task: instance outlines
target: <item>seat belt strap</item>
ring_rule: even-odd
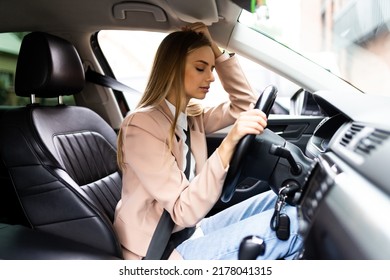
[[[146,255],[143,259],[146,260],[161,260],[165,249],[166,248],[172,233],[174,227],[174,223],[168,211],[164,210],[155,230],[148,248]]]
[[[172,235],[172,232],[175,225],[168,211],[164,210],[155,230],[153,235],[145,257],[144,256],[143,260],[155,260],[168,259],[169,256],[174,248],[182,242],[191,236],[195,230],[195,227],[191,228],[186,228],[179,232],[177,232]],[[188,179],[190,174],[191,158],[190,130],[188,126],[186,133],[186,144],[188,147],[188,151],[186,157],[186,165],[185,174]],[[172,242],[175,244],[170,244],[171,235],[173,237]]]
[[[138,91],[118,81],[114,78],[97,72],[88,67],[87,71],[85,73],[85,80],[89,82],[103,86],[110,88],[114,90],[130,93],[134,93],[138,95],[140,94]]]

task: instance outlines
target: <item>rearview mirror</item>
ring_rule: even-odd
[[[233,0],[231,1],[240,7],[252,13],[255,13],[256,7],[256,0]]]

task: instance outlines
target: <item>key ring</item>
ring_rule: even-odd
[[[271,216],[270,226],[272,230],[276,231],[279,227],[279,222],[280,212],[285,203],[285,198],[288,196],[279,194],[278,198],[275,204],[275,208],[272,218]],[[283,188],[279,191],[280,194],[283,189]]]

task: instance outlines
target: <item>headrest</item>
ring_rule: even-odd
[[[75,94],[81,91],[85,84],[84,70],[79,56],[74,46],[69,42],[61,38],[41,32],[32,32],[25,36],[22,42],[18,59],[15,76],[15,91],[18,96],[29,97],[33,94],[37,97],[44,97],[48,98]]]

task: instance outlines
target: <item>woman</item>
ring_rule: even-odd
[[[248,235],[259,235],[264,239],[267,249],[262,258],[294,258],[300,246],[301,240],[297,233],[296,210],[290,206],[284,209],[291,218],[291,234],[288,241],[279,241],[269,225],[277,196],[271,192],[259,195],[232,207],[210,218],[204,218],[220,197],[224,180],[236,145],[242,137],[248,134],[260,134],[268,124],[265,114],[257,109],[251,109],[257,99],[243,74],[235,56],[223,53],[212,39],[206,26],[200,23],[196,23],[182,30],[169,34],[162,42],[156,54],[150,77],[144,94],[136,110],[126,117],[122,124],[118,140],[118,162],[123,172],[123,187],[121,199],[117,206],[114,224],[127,259],[142,259],[146,253],[153,234],[164,209],[168,211],[175,224],[174,232],[197,225],[197,229],[192,237],[183,242],[173,252],[170,258],[199,259],[237,259],[238,249],[241,240]],[[229,94],[229,101],[212,108],[203,108],[190,102],[193,99],[203,99],[209,91],[210,84],[214,81],[213,69],[216,69],[224,88]],[[229,133],[212,155],[207,160],[206,135],[233,124]],[[190,171],[188,180],[184,172],[187,165],[186,155],[188,147],[185,143],[188,127],[190,131],[191,146]]]

